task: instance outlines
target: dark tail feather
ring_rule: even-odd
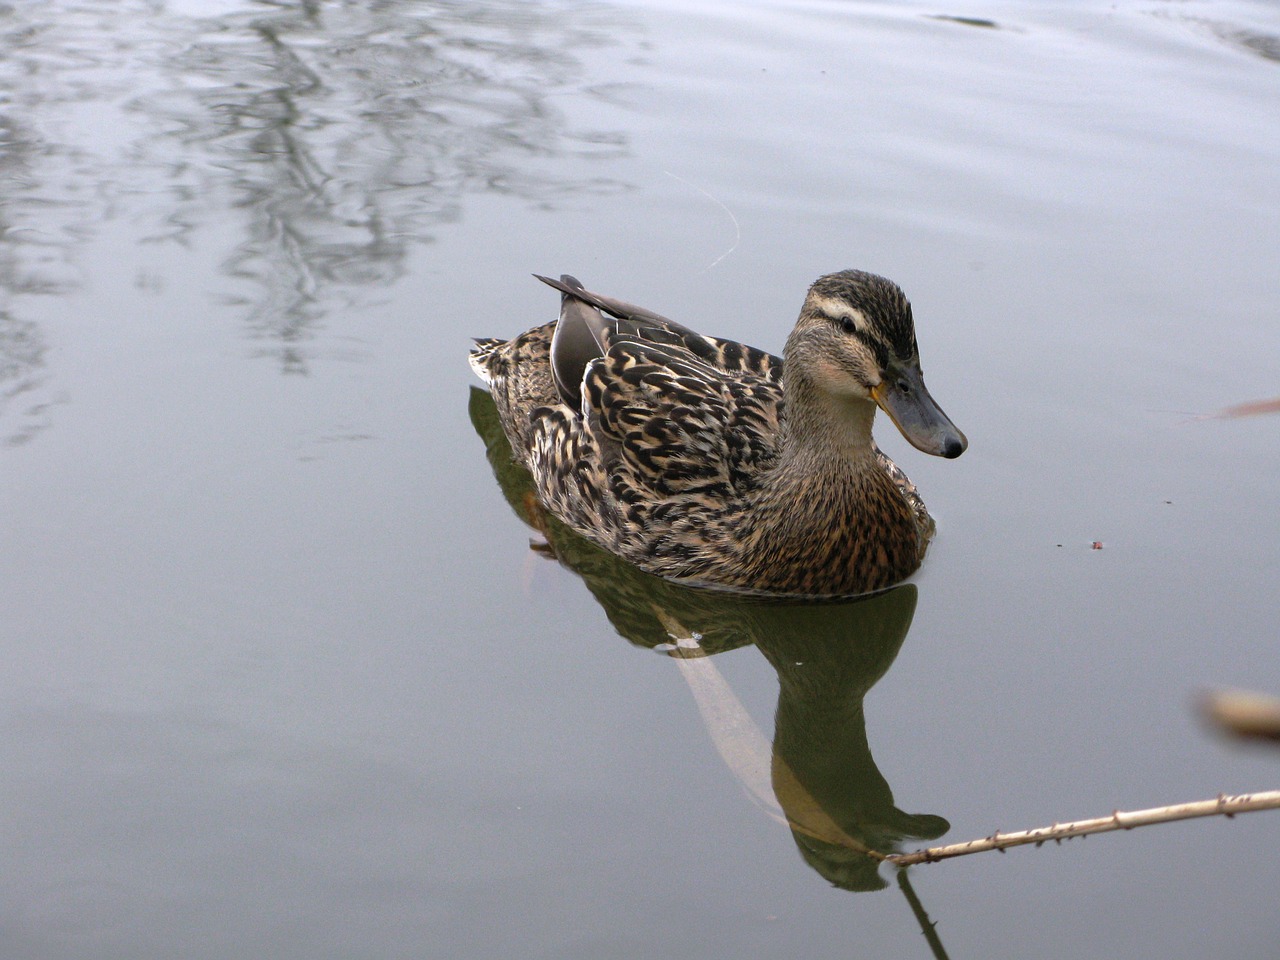
[[[668,323],[672,322],[668,318],[642,307],[586,290],[577,279],[569,275],[562,275],[560,281],[534,274],[536,278],[567,295],[589,304],[615,317],[648,319]]]
[[[554,331],[550,347],[550,362],[553,381],[562,400],[572,408],[580,409],[582,400],[581,389],[586,368],[591,361],[602,356],[608,348],[608,338],[613,322],[606,320],[595,306],[569,293],[563,293],[559,318]]]

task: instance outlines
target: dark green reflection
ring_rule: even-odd
[[[754,643],[778,673],[779,697],[770,767],[773,790],[804,860],[831,883],[848,890],[874,890],[886,886],[867,850],[888,853],[897,850],[903,840],[934,839],[950,827],[940,816],[905,813],[895,805],[892,790],[875,763],[867,739],[863,697],[890,667],[906,637],[916,605],[917,589],[910,583],[854,600],[816,603],[769,599],[676,585],[640,571],[579,536],[545,513],[536,499],[529,474],[513,460],[490,394],[472,387],[469,413],[506,499],[518,516],[546,538],[545,551],[582,578],[619,634],[640,647],[667,649],[675,656],[689,656],[683,645],[672,648],[674,638],[696,638],[698,657]]]

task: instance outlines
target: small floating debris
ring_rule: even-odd
[[[1091,549],[1096,550],[1102,550],[1104,547],[1103,541],[1096,540],[1091,543]]]

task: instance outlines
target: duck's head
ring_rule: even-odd
[[[796,326],[786,345],[786,369],[800,368],[814,387],[832,396],[850,401],[865,400],[883,409],[910,443],[928,454],[954,459],[966,450],[967,440],[928,393],[923,380],[910,304],[898,285],[882,277],[861,271],[849,270],[820,277],[809,289]]]

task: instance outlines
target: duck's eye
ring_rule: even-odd
[[[842,331],[847,334],[853,334],[857,332],[857,326],[853,318],[847,315],[840,317],[837,321],[839,326]]]

